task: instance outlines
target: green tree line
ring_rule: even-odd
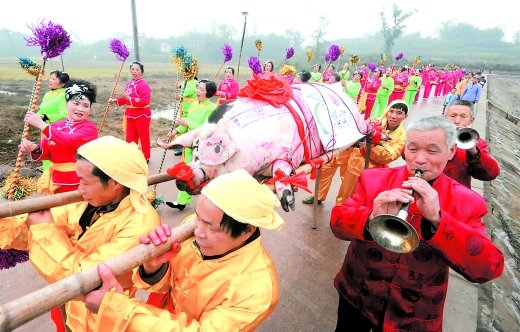
[[[434,64],[438,67],[455,64],[465,68],[506,71],[520,71],[520,38],[515,38],[513,42],[504,42],[504,32],[499,28],[483,29],[464,23],[444,22],[436,38],[422,38],[419,33],[404,33],[394,41],[393,52],[403,52],[405,56],[397,65],[411,64],[416,56],[420,56],[423,63]],[[254,43],[259,38],[264,45],[260,55],[260,61],[274,60],[276,69],[284,58],[288,47],[295,47],[295,56],[286,62],[299,68],[310,70],[314,63],[325,63],[324,56],[329,45],[333,43],[344,47],[345,51],[339,62],[340,66],[349,59],[351,54],[359,55],[361,62],[372,62],[379,64],[380,56],[385,50],[385,40],[382,32],[368,34],[361,38],[346,38],[338,40],[327,40],[327,26],[326,22],[316,29],[311,45],[305,44],[303,35],[296,30],[288,30],[281,34],[255,35],[246,32],[242,54],[241,64],[247,66],[247,57],[259,55]],[[160,39],[140,36],[140,59],[145,62],[169,62],[172,49],[177,46],[184,46],[202,64],[220,64],[223,59],[221,48],[227,42],[234,48],[234,56],[229,64],[236,66],[238,60],[240,37],[235,28],[225,25],[214,26],[209,32],[191,32],[178,36]],[[37,48],[26,46],[26,35],[6,29],[0,29],[0,57],[16,59],[21,56],[28,56],[37,60],[41,57]],[[73,42],[70,48],[63,55],[66,60],[113,60],[114,56],[108,49],[109,40],[100,40],[92,43]],[[132,54],[132,35],[120,37],[128,46]],[[313,48],[315,57],[311,61],[307,60],[306,51]],[[392,63],[395,54],[387,54],[388,60],[386,64]]]

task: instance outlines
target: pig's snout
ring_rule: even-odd
[[[187,182],[179,180],[177,180],[176,183],[177,188],[181,191],[184,191],[189,193],[191,189],[190,188],[189,184]]]

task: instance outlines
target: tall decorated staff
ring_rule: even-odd
[[[311,60],[312,60],[314,56],[314,52],[313,49],[309,48],[308,50],[307,48],[306,54],[308,63],[309,62],[311,62]]]
[[[400,53],[397,53],[395,57],[395,61],[393,65],[394,68],[396,64],[400,59],[402,59],[404,55],[404,53],[403,52],[398,52]]]
[[[349,68],[351,65],[355,65],[355,69],[357,70],[357,63],[359,63],[360,59],[361,58],[357,55],[351,55],[350,59],[349,60]]]
[[[421,62],[421,58],[420,56],[416,56],[412,64],[412,67],[415,68],[415,66],[419,65]]]
[[[380,62],[383,67],[384,65],[387,60],[387,55],[385,53],[381,53],[380,58]]]
[[[258,74],[262,73],[262,66],[258,58],[253,56],[248,58],[248,64],[254,75],[260,75]]]
[[[27,46],[40,46],[40,52],[43,58],[43,62],[41,66],[28,58],[24,57],[19,58],[20,67],[32,75],[37,77],[33,89],[28,111],[35,111],[44,75],[44,70],[47,59],[59,56],[64,50],[70,46],[70,37],[61,25],[55,24],[49,21],[48,23],[41,22],[39,25],[30,27],[34,36],[26,39]],[[9,201],[16,200],[21,200],[30,195],[36,191],[36,186],[33,179],[20,178],[19,172],[22,164],[23,153],[19,150],[14,169],[4,182],[3,189],[3,196],[8,198]],[[13,267],[18,263],[24,262],[28,260],[28,252],[14,249],[8,249],[6,250],[0,250],[0,269]],[[24,123],[22,139],[28,139],[30,126]]]
[[[345,47],[344,46],[340,46],[339,49],[340,52],[336,62],[336,67],[339,72],[339,64],[341,56],[345,51]]]
[[[341,50],[339,46],[335,44],[333,44],[329,47],[328,51],[325,56],[325,62],[326,60],[325,68],[330,64],[332,63],[338,59],[341,53]]]
[[[258,40],[255,40],[255,46],[257,50],[258,54],[258,58],[260,58],[260,54],[263,49],[263,44],[261,40],[260,39],[256,39]]]
[[[279,73],[285,65],[285,62],[292,57],[293,57],[295,52],[294,47],[290,47],[286,49],[286,54],[284,59],[281,64],[279,69]]]
[[[198,62],[191,54],[186,52],[185,48],[183,46],[179,46],[174,49],[171,60],[171,63],[175,65],[177,69],[176,74],[176,79],[178,83],[179,80],[181,73],[185,81],[190,80],[196,76],[198,72]],[[180,105],[182,101],[182,97],[184,92],[185,85],[176,85],[176,89],[175,94],[180,96],[174,104],[174,108],[172,120],[172,126],[170,130],[172,132],[175,128],[175,120],[178,116]],[[161,173],[164,162],[167,150],[166,148],[163,153],[158,173]],[[168,140],[168,142],[173,139],[173,137]],[[154,186],[154,192],[156,187]]]
[[[65,31],[61,25],[49,21],[48,23],[42,22],[38,25],[30,27],[34,35],[34,37],[26,38],[27,46],[40,46],[40,52],[43,58],[43,61],[37,77],[29,111],[34,112],[36,108],[39,94],[44,75],[45,66],[47,59],[53,58],[62,54],[64,50],[70,46],[71,42],[69,34]],[[15,167],[13,171],[14,175],[12,180],[11,187],[8,194],[8,199],[13,200],[16,188],[19,178],[19,171],[21,167],[23,154],[21,150],[20,150],[17,157]],[[30,126],[25,123],[22,138],[23,140],[28,138]]]
[[[117,39],[112,39],[109,44],[109,48],[116,56],[117,60],[121,61],[120,69],[117,74],[115,82],[112,89],[103,113],[103,117],[101,122],[100,127],[98,132],[101,133],[107,115],[111,104],[110,101],[112,99],[116,89],[126,60],[130,54],[127,47],[121,40]]]
[[[218,70],[212,79],[212,81],[215,81],[216,78],[220,72],[224,65],[224,64],[228,62],[232,59],[233,55],[233,49],[231,45],[226,43],[222,48],[223,60],[223,62]]]

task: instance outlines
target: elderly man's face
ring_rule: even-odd
[[[105,185],[101,182],[100,178],[92,174],[94,166],[91,162],[81,159],[76,161],[76,173],[80,180],[80,183],[78,189],[84,200],[90,204],[97,207],[115,203],[121,200],[124,187],[112,179],[109,179],[108,183]]]
[[[457,129],[470,127],[474,120],[472,114],[472,110],[469,106],[459,105],[452,105],[448,107],[446,112],[445,117],[449,120],[455,125]]]
[[[196,215],[195,222],[196,228],[194,232],[195,238],[201,253],[205,256],[212,256],[225,254],[241,247],[246,240],[251,236],[252,231],[248,231],[243,233],[236,238],[233,238],[221,225],[221,223],[224,212],[203,195],[201,195],[196,204]]]
[[[428,181],[437,178],[443,171],[447,163],[453,156],[456,150],[456,144],[449,148],[446,143],[445,130],[439,129],[428,131],[424,131],[412,130],[407,133],[407,137],[405,149],[406,165],[410,174],[415,174],[417,168],[424,170],[422,178]]]

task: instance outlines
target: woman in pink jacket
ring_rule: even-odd
[[[110,99],[110,102],[118,105],[116,106],[126,106],[125,115],[125,123],[126,142],[141,142],[141,150],[147,162],[150,160],[150,131],[151,113],[150,104],[152,92],[150,87],[147,82],[143,79],[144,67],[140,62],[133,62],[130,66],[130,72],[132,77],[132,81],[128,82],[123,93],[118,93],[116,99]]]

